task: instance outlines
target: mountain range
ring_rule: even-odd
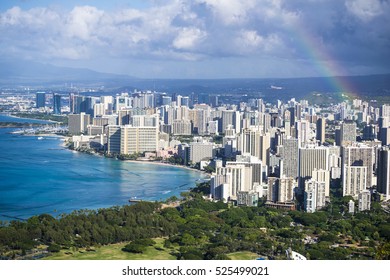
[[[130,80],[134,79],[134,77],[107,73],[103,73],[87,69],[78,68],[62,67],[32,61],[1,59],[0,62],[0,85],[29,85],[33,86],[44,85],[57,85],[67,83],[98,84],[104,85],[109,84],[126,83]]]
[[[68,87],[72,84],[81,87],[89,87],[104,86],[104,94],[111,90],[110,94],[137,89],[142,90],[153,90],[170,93],[177,93],[187,95],[192,93],[201,94],[226,94],[256,96],[268,100],[278,99],[285,100],[292,98],[303,99],[314,92],[340,94],[340,88],[336,88],[334,83],[335,77],[289,78],[215,79],[141,79],[133,76],[104,73],[88,69],[61,67],[31,61],[4,59],[0,60],[0,87],[25,86],[39,88],[58,87],[63,88],[67,83]],[[353,96],[367,100],[376,99],[386,101],[390,99],[390,74],[379,74],[377,75],[353,76],[337,77],[338,80],[342,79],[346,83],[354,86]]]

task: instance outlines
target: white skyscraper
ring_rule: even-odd
[[[328,170],[329,149],[322,146],[318,147],[313,145],[314,146],[309,146],[299,149],[299,187],[303,192],[305,180],[311,178],[313,174],[312,173],[314,169],[321,170]]]
[[[304,203],[306,211],[312,213],[324,207],[325,206],[326,198],[326,190],[325,183],[323,182],[319,182],[315,180],[311,179],[305,181]]]
[[[357,199],[358,194],[367,188],[367,167],[365,166],[350,166],[344,165],[343,182],[343,196],[352,196]]]

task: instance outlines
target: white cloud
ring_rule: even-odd
[[[97,8],[89,6],[83,6],[81,7],[75,7],[70,13],[66,21],[66,32],[67,36],[76,38],[87,41],[91,39],[96,36],[100,27],[100,20],[104,15],[104,11],[98,10]]]
[[[345,3],[349,12],[350,12],[356,16],[363,21],[369,21],[374,18],[382,14],[384,10],[384,5],[389,5],[386,2],[378,0],[369,0],[371,1],[363,0],[349,0]]]
[[[213,11],[216,15],[223,23],[227,25],[242,24],[247,21],[247,15],[250,10],[256,6],[256,1],[252,0],[231,0],[227,1],[221,0],[199,0],[198,3],[203,3],[211,7]]]
[[[50,7],[27,9],[16,7],[0,13],[0,55],[5,56],[33,57],[37,60],[63,59],[80,60],[120,60],[135,59],[142,61],[186,62],[191,61],[215,61],[219,59],[238,58],[253,61],[260,59],[273,58],[277,61],[288,61],[293,64],[307,58],[302,52],[302,43],[299,36],[303,31],[322,42],[323,51],[331,54],[334,59],[353,61],[358,64],[374,61],[384,61],[383,57],[389,57],[390,18],[389,20],[390,6],[387,1],[344,0],[311,1],[305,0],[290,1],[286,0],[171,0],[167,1],[156,1],[154,6],[140,10],[136,9],[105,10],[91,6],[77,6],[69,10]]]
[[[189,28],[185,27],[180,30],[179,33],[173,42],[173,46],[177,49],[189,50],[193,50],[196,46],[198,44],[207,36],[206,32],[196,28]]]

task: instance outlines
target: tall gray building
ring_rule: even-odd
[[[36,108],[38,108],[45,107],[46,101],[46,93],[44,92],[37,92],[36,95]]]
[[[316,124],[316,140],[320,142],[321,144],[325,142],[325,118],[321,117],[322,118],[317,119]]]
[[[352,143],[356,142],[356,123],[353,121],[344,121],[341,126],[340,131],[340,141],[341,146],[345,146]]]
[[[76,134],[87,133],[87,127],[90,123],[90,116],[89,114],[81,113],[79,114],[72,114],[68,115],[68,121],[69,133],[72,134]]]
[[[108,154],[120,154],[121,149],[121,126],[115,125],[109,125],[108,127],[107,140],[108,138],[107,149]]]
[[[383,147],[379,150],[378,155],[378,159],[377,180],[377,191],[382,194],[386,195],[386,199],[390,199],[390,148],[388,147]]]
[[[298,177],[298,152],[299,152],[298,148],[299,142],[298,144],[298,139],[294,138],[286,138],[284,141],[281,155],[282,157],[283,162],[281,168],[281,176],[296,178]]]

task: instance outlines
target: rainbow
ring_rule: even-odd
[[[336,92],[348,95],[348,96],[355,95],[356,91],[353,84],[345,77],[347,73],[331,55],[329,51],[323,45],[320,38],[314,35],[304,26],[303,22],[298,21],[291,32],[297,40],[296,40],[301,51],[307,55],[307,62],[314,63],[315,69],[317,70],[316,75],[323,77],[328,77],[329,81]]]

